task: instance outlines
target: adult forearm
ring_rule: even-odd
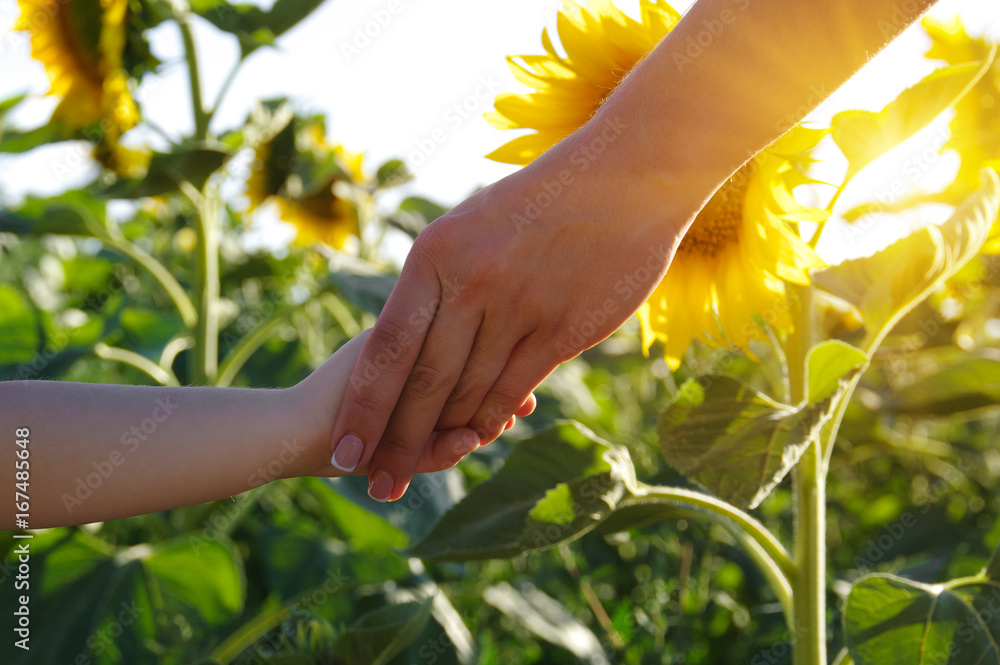
[[[756,153],[801,120],[930,6],[934,0],[700,0],[647,58],[631,71],[583,130],[544,155],[538,162],[558,163],[580,144],[590,140],[611,124],[624,130],[601,158],[603,170],[624,173],[634,185],[638,197],[652,198],[649,191],[658,189],[674,196],[695,195],[696,203],[701,203],[727,178]]]
[[[296,436],[300,429],[286,391],[203,388],[175,388],[77,384],[66,382],[0,382],[0,486],[9,498],[1,513],[0,528],[14,528],[15,430],[29,430],[30,526],[34,528],[97,521],[150,512],[227,497],[294,472],[303,461],[304,442]]]

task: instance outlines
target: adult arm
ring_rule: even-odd
[[[395,500],[404,494],[431,429],[469,424],[486,443],[494,439],[530,393],[556,366],[606,338],[632,316],[659,282],[689,224],[714,191],[745,162],[805,116],[932,4],[932,0],[700,0],[670,34],[632,71],[587,124],[520,171],[484,189],[427,228],[415,242],[397,284],[359,358],[331,439],[331,453],[340,445],[363,443],[374,498]]]

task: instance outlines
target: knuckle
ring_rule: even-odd
[[[477,390],[475,382],[470,379],[462,378],[453,388],[446,401],[446,405],[453,407],[462,405],[469,401]]]
[[[432,365],[418,362],[413,367],[406,383],[406,392],[423,401],[433,398],[446,390],[446,374],[440,369]]]
[[[492,440],[499,436],[510,417],[505,411],[497,406],[493,406],[481,411],[473,420],[470,425],[483,440]]]
[[[492,404],[491,410],[495,413],[500,414],[507,414],[504,422],[522,405],[525,399],[520,390],[515,386],[508,382],[500,381],[492,388],[488,397],[488,402]]]
[[[352,391],[351,401],[360,421],[367,423],[378,419],[387,417],[390,410],[387,402],[382,392],[373,385],[358,386]]]
[[[420,448],[411,441],[394,434],[387,434],[379,441],[376,451],[380,464],[387,466],[395,466],[397,460],[408,460],[419,456]]]
[[[406,327],[391,319],[386,319],[378,322],[372,331],[367,343],[368,351],[372,361],[378,369],[386,369],[380,365],[387,366],[393,360],[398,358],[408,346],[413,343],[413,337]]]

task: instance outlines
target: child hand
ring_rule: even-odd
[[[302,421],[307,450],[303,457],[304,463],[295,474],[333,477],[366,474],[368,461],[362,458],[364,451],[360,443],[355,451],[339,449],[336,460],[331,459],[330,440],[338,408],[346,392],[350,375],[370,330],[365,330],[339,349],[319,368],[308,377],[290,390]],[[432,433],[424,448],[417,473],[429,473],[452,468],[464,457],[479,447],[480,439],[474,430],[463,427],[452,430]],[[523,416],[529,415],[535,408],[534,396],[516,414]],[[507,429],[515,422],[512,417]]]

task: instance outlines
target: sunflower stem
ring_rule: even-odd
[[[619,506],[626,507],[662,503],[694,519],[708,519],[726,528],[740,543],[744,550],[757,564],[767,579],[781,604],[787,621],[791,624],[793,617],[793,595],[790,581],[797,576],[796,566],[778,539],[752,516],[726,502],[706,494],[674,487],[650,486],[640,483],[637,496],[623,499]]]
[[[806,449],[794,470],[795,514],[795,546],[794,551],[797,573],[793,580],[794,624],[792,630],[794,649],[794,665],[826,665],[826,583],[825,464],[820,446],[814,441]],[[788,360],[789,386],[793,403],[804,403],[808,398],[807,359],[814,337],[813,287],[809,285],[789,285],[796,314],[794,330],[789,334],[785,351]]]
[[[189,79],[194,125],[194,138],[199,141],[207,141],[210,116],[205,110],[203,101],[199,62],[197,51],[189,16],[184,14],[177,19],[185,49],[185,54],[188,67]]]
[[[218,196],[213,183],[209,181],[200,200],[195,226],[197,237],[196,278],[198,301],[198,318],[195,335],[193,378],[196,385],[212,385],[217,377],[218,359],[219,314],[218,310],[220,290],[218,232]]]

